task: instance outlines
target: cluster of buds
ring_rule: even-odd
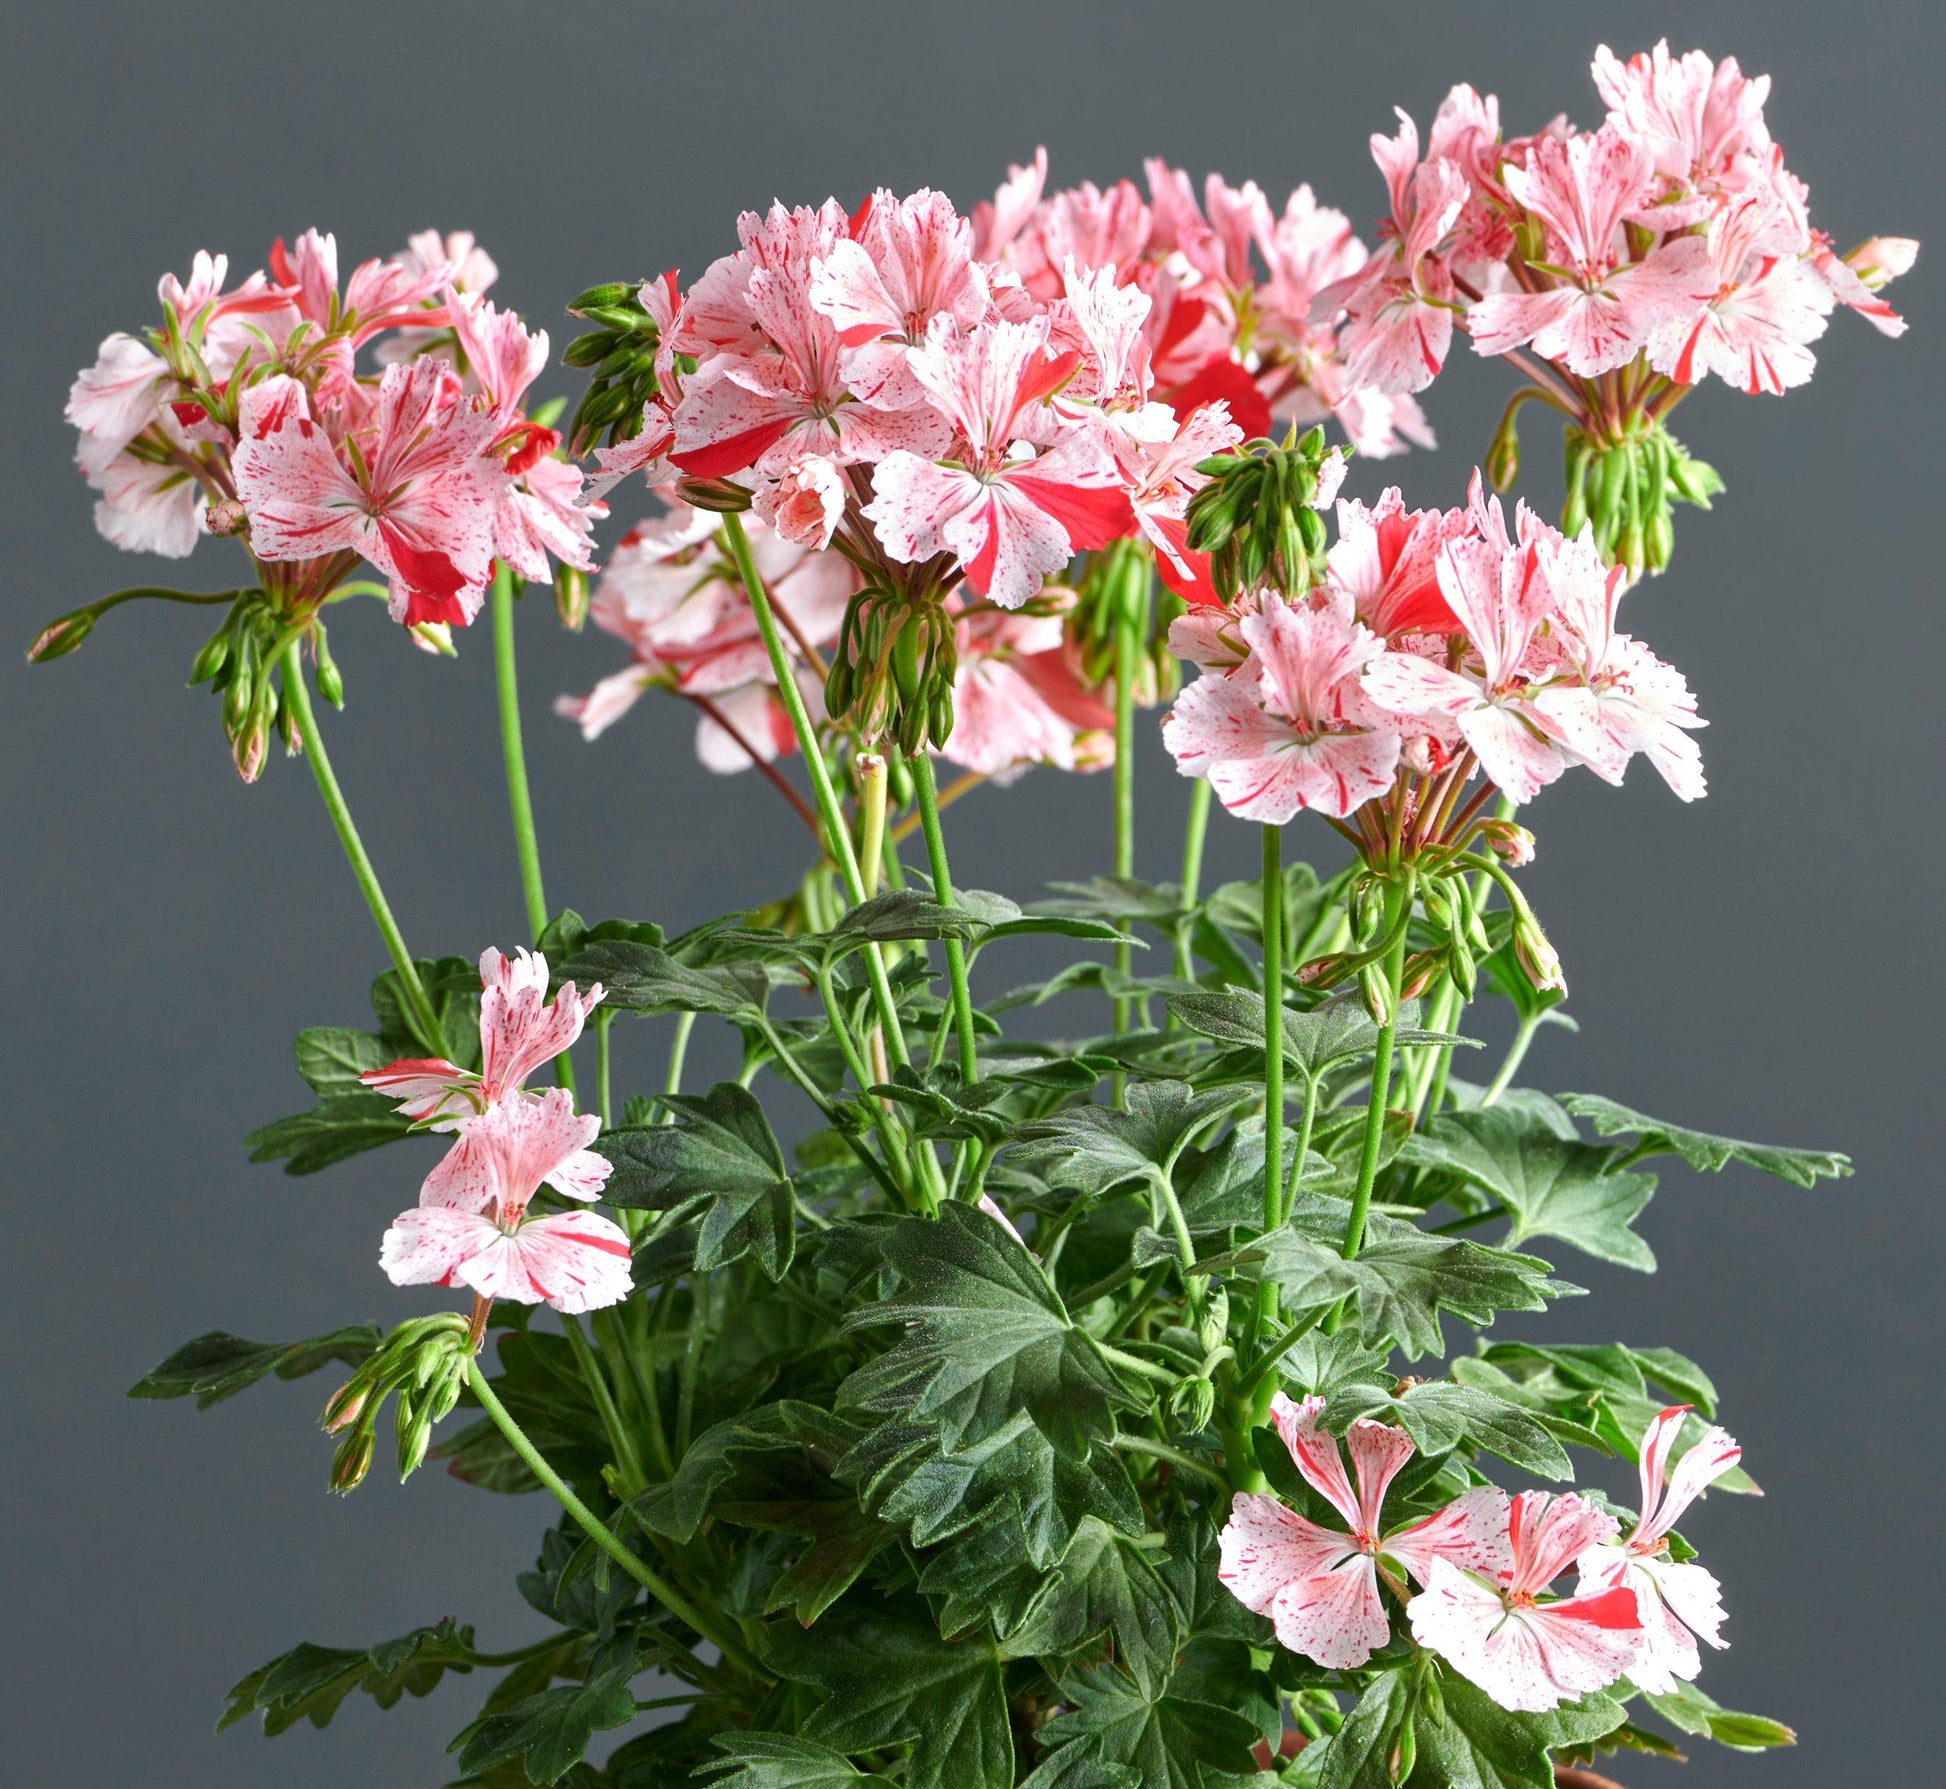
[[[1334,499],[1346,469],[1343,453],[1326,449],[1322,427],[1314,427],[1299,439],[1294,424],[1281,443],[1263,438],[1201,461],[1195,470],[1209,480],[1191,499],[1188,510],[1188,545],[1192,551],[1209,554],[1211,584],[1227,604],[1241,591],[1267,586],[1292,594],[1306,593],[1324,574],[1326,535],[1321,510]]]
[[[1713,467],[1691,456],[1661,422],[1637,416],[1618,440],[1606,441],[1599,434],[1570,424],[1565,439],[1567,496],[1563,516],[1564,532],[1578,533],[1584,521],[1591,523],[1596,543],[1606,560],[1626,565],[1634,575],[1665,570],[1673,551],[1672,504],[1678,500],[1706,510],[1725,485]]]
[[[1135,646],[1133,697],[1138,706],[1148,707],[1173,698],[1180,680],[1179,664],[1167,641],[1168,626],[1186,607],[1184,600],[1166,589],[1156,589],[1150,559],[1131,541],[1091,556],[1065,623],[1066,638],[1084,683],[1091,688],[1108,688],[1120,669],[1120,644],[1125,637]]]
[[[565,366],[589,371],[590,383],[576,408],[567,431],[569,451],[578,456],[595,447],[605,433],[610,446],[618,446],[639,432],[645,407],[656,394],[660,329],[639,296],[644,287],[624,282],[609,282],[585,290],[568,305],[568,313],[596,326],[570,342],[562,357]]]
[[[867,744],[888,736],[908,759],[929,744],[936,749],[945,747],[955,725],[954,691],[958,665],[956,622],[938,598],[915,594],[903,587],[874,581],[852,595],[841,624],[825,686],[826,711],[834,721],[846,721]]]
[[[321,1419],[325,1432],[340,1437],[330,1473],[330,1489],[346,1495],[365,1479],[374,1456],[377,1424],[387,1398],[396,1394],[395,1431],[400,1478],[409,1477],[425,1460],[433,1428],[453,1410],[464,1387],[474,1347],[467,1317],[449,1312],[410,1320],[398,1326],[378,1349],[327,1402]]]

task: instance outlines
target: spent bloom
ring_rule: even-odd
[[[1512,1496],[1507,1511],[1508,1568],[1495,1574],[1471,1570],[1445,1557],[1432,1560],[1425,1588],[1406,1608],[1414,1638],[1507,1709],[1538,1713],[1612,1684],[1631,1669],[1642,1651],[1643,1628],[1635,1592],[1619,1586],[1562,1598],[1550,1597],[1548,1588],[1583,1553],[1612,1539],[1619,1527],[1614,1518],[1576,1495],[1528,1492]]]
[[[1719,1637],[1724,1616],[1717,1579],[1695,1562],[1670,1558],[1669,1535],[1679,1517],[1714,1482],[1738,1464],[1742,1450],[1723,1429],[1711,1426],[1669,1471],[1669,1462],[1690,1407],[1674,1406],[1660,1411],[1645,1431],[1640,1450],[1641,1502],[1639,1516],[1629,1533],[1592,1546],[1577,1560],[1583,1596],[1624,1588],[1637,1596],[1643,1632],[1642,1650],[1630,1668],[1631,1682],[1649,1694],[1674,1693],[1680,1680],[1693,1680],[1702,1669],[1698,1638],[1719,1650],[1729,1644]]]
[[[1382,1572],[1398,1588],[1395,1566],[1423,1585],[1440,1559],[1493,1576],[1509,1567],[1505,1494],[1492,1487],[1473,1488],[1430,1516],[1384,1531],[1381,1518],[1386,1489],[1415,1452],[1413,1440],[1400,1428],[1360,1418],[1344,1438],[1356,1478],[1356,1490],[1347,1477],[1337,1440],[1317,1425],[1326,1400],[1314,1396],[1297,1403],[1279,1391],[1270,1414],[1301,1476],[1345,1521],[1342,1531],[1318,1526],[1266,1494],[1239,1493],[1221,1537],[1220,1579],[1245,1606],[1272,1619],[1280,1644],[1332,1669],[1359,1668],[1390,1639],[1391,1629],[1380,1587]]]

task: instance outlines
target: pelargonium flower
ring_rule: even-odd
[[[612,553],[590,603],[594,624],[629,644],[635,661],[581,697],[561,696],[554,707],[592,740],[616,722],[649,688],[664,687],[698,702],[697,754],[712,771],[735,772],[795,750],[795,736],[775,689],[774,673],[736,566],[719,542],[717,516],[675,501],[663,516],[632,528]],[[803,655],[834,640],[859,577],[839,553],[808,551],[754,517],[745,520],[752,556],[785,633],[787,649],[803,662],[799,686],[814,714],[820,711],[822,687]]]
[[[1400,755],[1400,730],[1366,699],[1360,679],[1386,654],[1384,641],[1354,618],[1349,600],[1326,587],[1310,601],[1291,603],[1267,591],[1236,626],[1251,655],[1232,671],[1207,673],[1183,691],[1164,725],[1164,739],[1182,774],[1206,776],[1225,808],[1243,818],[1281,825],[1306,808],[1341,818],[1390,788]]]
[[[1079,364],[1079,352],[1051,353],[1045,315],[1023,323],[993,322],[961,335],[947,319],[935,318],[923,348],[911,352],[910,369],[959,434],[958,458],[937,462],[903,450],[886,456],[874,470],[874,499],[864,510],[887,554],[908,564],[945,553],[959,562],[971,587],[1004,608],[1018,609],[1079,550],[1102,548],[1131,530],[1134,521],[1112,457],[1091,427],[1060,418],[1046,402]]]
[[[1219,1578],[1246,1607],[1272,1619],[1280,1644],[1334,1670],[1359,1668],[1390,1639],[1391,1627],[1379,1586],[1388,1561],[1424,1584],[1439,1559],[1494,1576],[1509,1569],[1505,1494],[1490,1486],[1471,1489],[1431,1516],[1384,1532],[1381,1509],[1389,1485],[1417,1449],[1402,1429],[1367,1419],[1355,1421],[1344,1439],[1358,1483],[1355,1494],[1346,1475],[1336,1439],[1316,1426],[1326,1400],[1308,1396],[1300,1405],[1279,1391],[1270,1414],[1300,1474],[1345,1520],[1345,1531],[1322,1528],[1265,1494],[1238,1493],[1220,1540]]]
[[[382,1239],[381,1266],[395,1284],[467,1285],[481,1298],[545,1304],[573,1314],[616,1303],[631,1290],[629,1238],[614,1222],[584,1210],[530,1218],[527,1208],[543,1184],[572,1199],[595,1200],[612,1170],[610,1162],[587,1148],[601,1128],[598,1116],[574,1114],[572,1094],[552,1088],[537,1097],[514,1093],[459,1121],[451,1152],[426,1180],[419,1206],[400,1215]]]
[[[1668,1473],[1668,1463],[1690,1408],[1685,1405],[1663,1409],[1648,1426],[1640,1446],[1641,1506],[1630,1534],[1591,1547],[1578,1558],[1580,1595],[1625,1588],[1637,1597],[1644,1635],[1641,1651],[1628,1669],[1635,1687],[1651,1694],[1674,1693],[1680,1680],[1693,1680],[1701,1670],[1698,1638],[1721,1650],[1729,1644],[1718,1636],[1724,1617],[1717,1580],[1694,1562],[1675,1563],[1668,1555],[1668,1535],[1681,1515],[1709,1486],[1740,1462],[1740,1446],[1721,1427],[1710,1427]]]
[[[444,1059],[403,1059],[360,1075],[362,1084],[398,1101],[397,1111],[419,1122],[435,1122],[435,1128],[452,1129],[520,1092],[529,1076],[571,1047],[606,990],[597,982],[584,994],[571,982],[564,984],[551,1004],[546,998],[550,975],[544,955],[518,947],[512,960],[490,947],[478,961],[483,989],[479,1017],[482,1067],[478,1075]]]
[[[404,624],[470,622],[482,602],[492,563],[495,520],[510,481],[488,450],[498,431],[493,417],[468,404],[451,369],[435,358],[387,368],[369,428],[356,431],[356,453],[331,437],[300,381],[279,374],[252,386],[244,396],[232,472],[249,520],[252,552],[263,561],[314,560],[336,553],[353,553],[377,567],[391,582],[391,614]]]
[[[1440,1556],[1431,1560],[1425,1589],[1406,1606],[1413,1636],[1506,1709],[1541,1713],[1582,1695],[1608,1687],[1633,1668],[1643,1649],[1643,1626],[1635,1591],[1621,1586],[1565,1598],[1550,1598],[1549,1587],[1582,1553],[1613,1538],[1619,1526],[1613,1517],[1575,1495],[1525,1492],[1509,1500],[1507,1534],[1510,1562],[1503,1571],[1483,1573]]]
[[[1114,762],[1114,713],[1084,681],[1065,642],[1063,616],[1073,605],[1073,594],[1044,591],[1032,612],[1012,613],[982,604],[961,607],[956,619],[957,659],[954,686],[954,729],[940,754],[960,767],[1006,784],[1034,764],[1075,771],[1103,768]]]

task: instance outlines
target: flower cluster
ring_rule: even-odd
[[[382,1239],[381,1266],[395,1284],[467,1285],[481,1300],[507,1299],[577,1313],[616,1303],[630,1291],[630,1238],[610,1220],[578,1208],[535,1218],[528,1210],[542,1186],[572,1200],[597,1200],[613,1166],[589,1147],[601,1129],[597,1116],[575,1114],[573,1094],[561,1087],[533,1093],[523,1085],[529,1075],[571,1047],[604,992],[598,984],[582,994],[569,982],[547,1003],[548,969],[543,956],[520,949],[512,961],[491,948],[480,958],[482,1067],[476,1074],[444,1059],[405,1059],[360,1076],[364,1084],[396,1100],[401,1114],[455,1137],[449,1152],[424,1180],[418,1206],[400,1215]]]
[[[419,631],[421,643],[443,649],[446,629],[474,619],[496,560],[522,579],[548,580],[555,568],[592,569],[591,528],[604,509],[584,494],[582,473],[556,453],[561,437],[523,408],[529,387],[548,363],[548,339],[484,297],[497,269],[469,235],[420,234],[400,256],[360,264],[341,285],[335,238],[310,230],[230,290],[226,257],[198,253],[189,280],[161,279],[162,324],[141,336],[113,333],[72,387],[66,414],[80,432],[77,463],[98,494],[96,525],[117,546],[185,557],[205,532],[235,537],[250,554],[253,583],[199,659],[195,675],[226,691],[226,724],[245,778],[259,769],[272,724],[283,720],[268,662],[292,638],[307,638],[319,659],[321,689],[335,700],[337,689],[316,614],[367,565],[384,578],[392,619]],[[79,643],[93,612],[79,626],[40,647],[42,657]],[[377,367],[361,372],[358,357],[369,346]]]
[[[1608,116],[1592,134],[1559,119],[1532,136],[1502,140],[1497,99],[1457,85],[1440,107],[1423,150],[1415,122],[1401,111],[1399,132],[1371,145],[1392,199],[1384,252],[1320,297],[1320,309],[1343,306],[1345,351],[1354,379],[1390,391],[1420,391],[1441,371],[1458,317],[1480,354],[1497,355],[1525,346],[1575,379],[1592,380],[1634,363],[1679,387],[1713,374],[1749,393],[1780,392],[1811,377],[1814,343],[1836,304],[1856,309],[1888,335],[1905,327],[1879,294],[1886,281],[1910,267],[1918,246],[1905,238],[1875,238],[1842,258],[1808,220],[1807,187],[1788,170],[1762,116],[1770,79],[1745,77],[1733,57],[1716,64],[1701,50],[1674,57],[1665,42],[1624,62],[1603,46],[1592,71]]]
[[[1345,1438],[1357,1485],[1348,1480],[1337,1441],[1319,1426],[1327,1400],[1313,1396],[1299,1403],[1278,1392],[1270,1414],[1301,1478],[1343,1518],[1344,1529],[1324,1528],[1265,1494],[1240,1493],[1221,1536],[1220,1579],[1247,1608],[1271,1619],[1280,1644],[1334,1670],[1357,1669],[1392,1638],[1384,1591],[1401,1607],[1414,1639],[1511,1710],[1540,1713],[1628,1676],[1641,1689],[1664,1694],[1699,1673],[1698,1636],[1721,1648],[1719,1587],[1703,1567],[1669,1558],[1669,1535],[1677,1515],[1739,1461],[1740,1449],[1713,1427],[1685,1454],[1665,1487],[1665,1469],[1690,1407],[1663,1409],[1642,1438],[1642,1513],[1625,1541],[1615,1516],[1576,1494],[1507,1493],[1477,1485],[1428,1515],[1386,1530],[1381,1518],[1387,1490],[1417,1449],[1404,1430],[1368,1419],[1355,1420]],[[1574,1594],[1556,1597],[1550,1587],[1572,1567],[1579,1575]]]
[[[1393,487],[1375,505],[1339,500],[1338,533],[1318,588],[1296,599],[1261,590],[1228,609],[1193,610],[1173,624],[1172,645],[1205,673],[1178,698],[1163,732],[1183,774],[1207,777],[1227,809],[1244,817],[1280,825],[1305,808],[1342,820],[1389,794],[1401,773],[1416,784],[1410,827],[1436,827],[1476,767],[1509,798],[1522,803],[1577,763],[1618,784],[1631,758],[1641,752],[1685,801],[1705,792],[1700,757],[1688,731],[1702,725],[1682,676],[1614,625],[1628,571],[1604,563],[1588,526],[1571,539],[1519,505],[1513,531],[1476,473],[1465,509],[1413,511]]]
[[[1391,200],[1380,253],[1317,295],[1314,316],[1339,319],[1339,343],[1353,382],[1392,395],[1422,391],[1442,369],[1458,326],[1482,355],[1505,355],[1533,381],[1510,405],[1491,463],[1503,489],[1519,465],[1513,415],[1521,402],[1538,397],[1570,418],[1568,529],[1591,515],[1601,545],[1640,569],[1662,569],[1671,551],[1670,501],[1706,504],[1721,481],[1667,437],[1662,421],[1692,386],[1712,375],[1748,393],[1780,393],[1811,378],[1815,343],[1837,305],[1854,309],[1889,336],[1906,327],[1880,293],[1915,261],[1918,244],[1906,238],[1874,237],[1842,257],[1809,219],[1807,187],[1789,171],[1763,117],[1769,77],[1745,77],[1735,59],[1671,54],[1665,42],[1624,62],[1603,46],[1592,68],[1608,116],[1592,133],[1558,119],[1531,136],[1502,139],[1497,99],[1460,84],[1441,103],[1425,143],[1403,110],[1397,135],[1371,139]]]

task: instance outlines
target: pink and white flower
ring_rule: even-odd
[[[546,1304],[576,1314],[618,1302],[630,1289],[630,1244],[626,1233],[609,1220],[583,1210],[530,1219],[527,1208],[543,1184],[572,1199],[594,1200],[612,1171],[610,1162],[587,1148],[601,1128],[597,1116],[576,1116],[571,1094],[554,1088],[537,1097],[515,1094],[459,1121],[454,1147],[425,1183],[419,1206],[400,1215],[382,1239],[381,1265],[394,1284],[466,1285],[482,1298]]]
[[[1714,1482],[1739,1463],[1742,1449],[1721,1427],[1710,1427],[1668,1473],[1668,1463],[1691,1407],[1675,1405],[1660,1412],[1645,1431],[1640,1450],[1641,1511],[1629,1535],[1593,1546],[1579,1557],[1580,1595],[1598,1594],[1622,1587],[1637,1597],[1644,1637],[1641,1652],[1628,1669],[1631,1682],[1648,1694],[1674,1693],[1680,1680],[1693,1680],[1702,1669],[1697,1639],[1721,1650],[1729,1644],[1718,1636],[1724,1618],[1718,1581],[1694,1562],[1675,1563],[1668,1555],[1668,1536],[1681,1514]]]
[[[907,564],[946,554],[958,561],[971,588],[1004,608],[1018,609],[1079,550],[1100,548],[1131,531],[1134,519],[1112,456],[1090,426],[1061,418],[1047,402],[1079,366],[1079,352],[1049,353],[1047,317],[1023,323],[994,322],[961,335],[949,319],[935,318],[924,346],[910,354],[912,372],[960,437],[959,458],[937,462],[906,451],[891,453],[874,469],[874,500],[863,510],[888,555]]]
[[[1356,1669],[1390,1639],[1391,1628],[1380,1590],[1380,1574],[1388,1561],[1424,1584],[1439,1560],[1495,1576],[1509,1569],[1505,1494],[1489,1486],[1470,1490],[1430,1517],[1383,1532],[1382,1505],[1388,1486],[1417,1450],[1403,1429],[1360,1418],[1344,1437],[1358,1482],[1354,1493],[1335,1439],[1316,1425],[1326,1400],[1311,1396],[1298,1405],[1281,1392],[1274,1397],[1270,1414],[1301,1476],[1343,1517],[1344,1531],[1322,1528],[1265,1494],[1239,1493],[1220,1539],[1219,1578],[1247,1608],[1272,1620],[1280,1644],[1332,1669]]]
[[[1265,824],[1282,824],[1307,807],[1340,819],[1390,788],[1399,759],[1400,730],[1365,699],[1360,679],[1386,654],[1383,640],[1354,619],[1349,599],[1327,589],[1310,602],[1293,604],[1267,591],[1237,625],[1251,657],[1228,673],[1208,673],[1182,692],[1164,726],[1164,740],[1183,775],[1205,776],[1228,811]]]
[[[1614,1518],[1575,1495],[1527,1492],[1510,1499],[1507,1527],[1509,1565],[1498,1573],[1482,1573],[1442,1556],[1432,1559],[1423,1590],[1406,1608],[1414,1638],[1506,1709],[1539,1713],[1612,1684],[1631,1670],[1643,1651],[1643,1628],[1635,1592],[1623,1586],[1557,1600],[1548,1596],[1549,1587],[1581,1554],[1612,1539],[1618,1527]]]
[[[1016,614],[983,604],[962,609],[956,621],[958,662],[954,686],[954,728],[940,755],[968,770],[1006,785],[1034,764],[1073,771],[1104,768],[1114,761],[1114,714],[1084,682],[1065,645],[1063,614],[1073,606],[1072,594],[1044,592],[1035,612]]]
[[[310,559],[347,550],[368,560],[390,578],[392,618],[405,624],[469,622],[481,604],[492,561],[494,521],[509,484],[506,472],[488,451],[496,433],[496,420],[461,397],[453,371],[435,358],[386,369],[370,424],[360,432],[356,458],[346,457],[314,414],[304,385],[283,374],[264,380],[245,393],[240,416],[242,431],[232,462],[237,492],[250,516],[252,550],[261,560]]]
[[[572,1047],[605,991],[598,982],[583,995],[572,982],[564,984],[551,1004],[546,998],[550,974],[544,955],[518,947],[511,960],[491,947],[479,959],[482,990],[479,1019],[482,1067],[477,1075],[443,1059],[404,1059],[360,1075],[362,1084],[395,1099],[402,1115],[446,1130],[519,1092],[530,1075]]]

